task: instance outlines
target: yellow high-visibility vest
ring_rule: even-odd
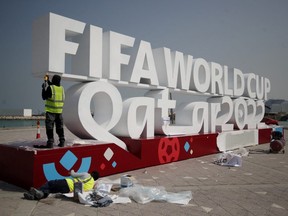
[[[52,94],[51,98],[46,99],[45,107],[45,111],[47,112],[54,113],[58,113],[58,114],[62,113],[63,109],[64,102],[65,98],[65,94],[64,89],[62,86],[58,86],[52,85],[50,86]]]
[[[81,181],[83,184],[83,190],[86,191],[92,190],[94,186],[94,182],[95,182],[93,177],[91,176],[87,178],[83,180],[82,180],[78,178],[71,178],[73,179],[69,178],[65,179],[68,185],[70,192],[74,191],[74,182],[76,182]]]

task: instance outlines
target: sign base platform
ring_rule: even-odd
[[[206,155],[218,153],[219,149],[217,145],[217,133],[210,134],[201,134],[177,136],[157,136],[152,138],[142,139],[121,138],[127,145],[127,151],[112,143],[82,144],[75,143],[71,145],[62,148],[56,147],[52,149],[38,149],[28,146],[16,146],[5,144],[0,144],[0,164],[1,166],[0,179],[26,189],[33,187],[39,187],[49,180],[68,178],[72,169],[76,172],[87,172],[98,171],[101,177],[147,167],[154,166],[199,157]],[[253,145],[266,143],[270,142],[271,129],[260,129],[256,131],[259,135],[258,142]]]

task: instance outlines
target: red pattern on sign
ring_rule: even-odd
[[[180,152],[180,144],[178,138],[174,137],[175,138],[161,138],[159,142],[158,149],[158,155],[159,161],[161,164],[170,162],[178,160]]]

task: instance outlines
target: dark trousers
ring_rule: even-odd
[[[63,118],[61,113],[59,114],[54,113],[46,112],[46,117],[45,121],[47,140],[48,138],[47,144],[53,146],[54,141],[54,137],[53,133],[54,125],[55,123],[56,128],[56,132],[59,138],[60,143],[64,143],[65,141],[63,123]]]
[[[69,193],[70,191],[66,180],[64,179],[60,179],[56,180],[51,180],[47,182],[39,188],[44,194],[44,198],[45,198],[51,193]]]

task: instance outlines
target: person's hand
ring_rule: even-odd
[[[47,82],[45,82],[42,84],[42,88],[46,90],[48,86]]]
[[[74,175],[75,174],[74,170],[72,170],[68,173],[71,175]]]

